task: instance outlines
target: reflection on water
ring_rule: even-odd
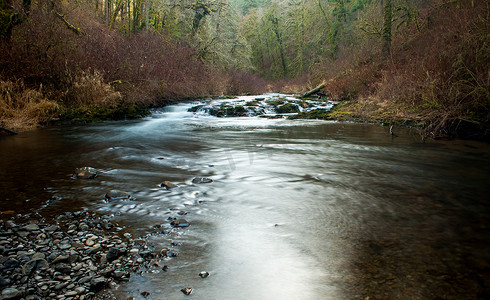
[[[422,143],[416,132],[403,130],[396,139],[388,135],[388,129],[380,126],[312,121],[271,120],[258,118],[216,118],[186,112],[190,104],[170,107],[145,120],[54,128],[0,139],[0,164],[1,210],[16,210],[23,213],[38,209],[51,197],[57,197],[38,212],[44,215],[55,214],[60,211],[83,208],[117,216],[117,222],[140,234],[151,233],[154,225],[162,225],[168,234],[154,237],[156,244],[167,247],[173,242],[180,256],[165,262],[170,270],[133,276],[129,283],[121,285],[118,292],[125,297],[143,298],[138,291],[149,291],[154,299],[185,299],[180,288],[193,286],[193,297],[201,299],[365,299],[463,299],[488,298],[490,248],[488,195],[490,158],[488,145],[469,141]],[[74,168],[88,165],[104,171],[96,180],[73,180],[70,176]],[[131,192],[135,200],[105,203],[102,196],[111,188]],[[192,226],[182,229],[171,229],[166,218],[184,211]],[[213,177],[213,184],[192,185],[191,181],[194,176]],[[157,185],[164,180],[172,181],[181,187],[167,191]],[[204,279],[198,277],[199,271],[210,271],[211,277]]]

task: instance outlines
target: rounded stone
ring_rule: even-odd
[[[210,178],[206,177],[196,177],[192,179],[192,183],[197,184],[211,183],[214,181]]]
[[[112,190],[107,193],[106,193],[105,197],[108,201],[119,200],[129,199],[131,198],[131,194],[127,192],[118,190]]]
[[[14,299],[19,298],[22,296],[22,292],[14,288],[7,288],[3,290],[1,295],[3,300]]]

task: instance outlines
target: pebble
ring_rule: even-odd
[[[160,187],[162,187],[168,190],[170,190],[170,189],[178,187],[179,186],[169,181],[163,181],[160,185]]]
[[[109,288],[119,281],[128,280],[131,273],[137,270],[141,271],[160,268],[156,260],[165,258],[165,256],[153,252],[147,243],[146,239],[140,238],[131,239],[126,234],[124,243],[120,236],[112,231],[103,231],[107,228],[113,229],[118,227],[110,222],[109,217],[98,217],[87,212],[70,214],[66,213],[58,218],[61,225],[55,224],[46,224],[44,220],[22,224],[12,220],[0,221],[0,290],[3,289],[0,299],[66,299],[93,299],[96,292]],[[17,233],[22,232],[27,234],[5,234],[13,231]]]
[[[205,278],[209,277],[210,273],[205,271],[201,272],[200,271],[199,275],[201,278]]]
[[[14,299],[18,298],[22,296],[22,293],[18,290],[14,288],[7,288],[3,290],[1,296],[2,294],[2,299],[6,300],[9,299]]]
[[[186,295],[190,295],[192,293],[192,289],[191,287],[187,287],[182,289],[181,288],[182,293],[184,293]]]
[[[176,219],[171,222],[171,224],[172,226],[177,227],[186,227],[190,226],[190,224],[187,220],[183,219]]]
[[[24,230],[31,231],[36,231],[40,229],[38,225],[36,224],[31,224],[33,223],[26,225],[24,228]]]
[[[196,177],[192,179],[192,183],[197,184],[211,183],[214,181],[210,178],[206,177]]]
[[[118,190],[112,190],[107,193],[106,192],[105,198],[109,201],[118,200],[129,199],[131,198],[131,194],[127,192]]]

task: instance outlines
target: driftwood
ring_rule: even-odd
[[[325,82],[322,83],[313,89],[307,92],[302,95],[301,94],[301,98],[304,98],[312,95],[317,93],[322,89],[325,87]]]
[[[1,127],[0,128],[0,135],[17,135],[17,133],[8,129]]]

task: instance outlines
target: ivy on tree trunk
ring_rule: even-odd
[[[392,32],[392,25],[393,5],[392,0],[385,0],[384,7],[384,20],[383,25],[382,40],[383,46],[382,51],[384,56],[386,57],[390,55],[391,46]]]

